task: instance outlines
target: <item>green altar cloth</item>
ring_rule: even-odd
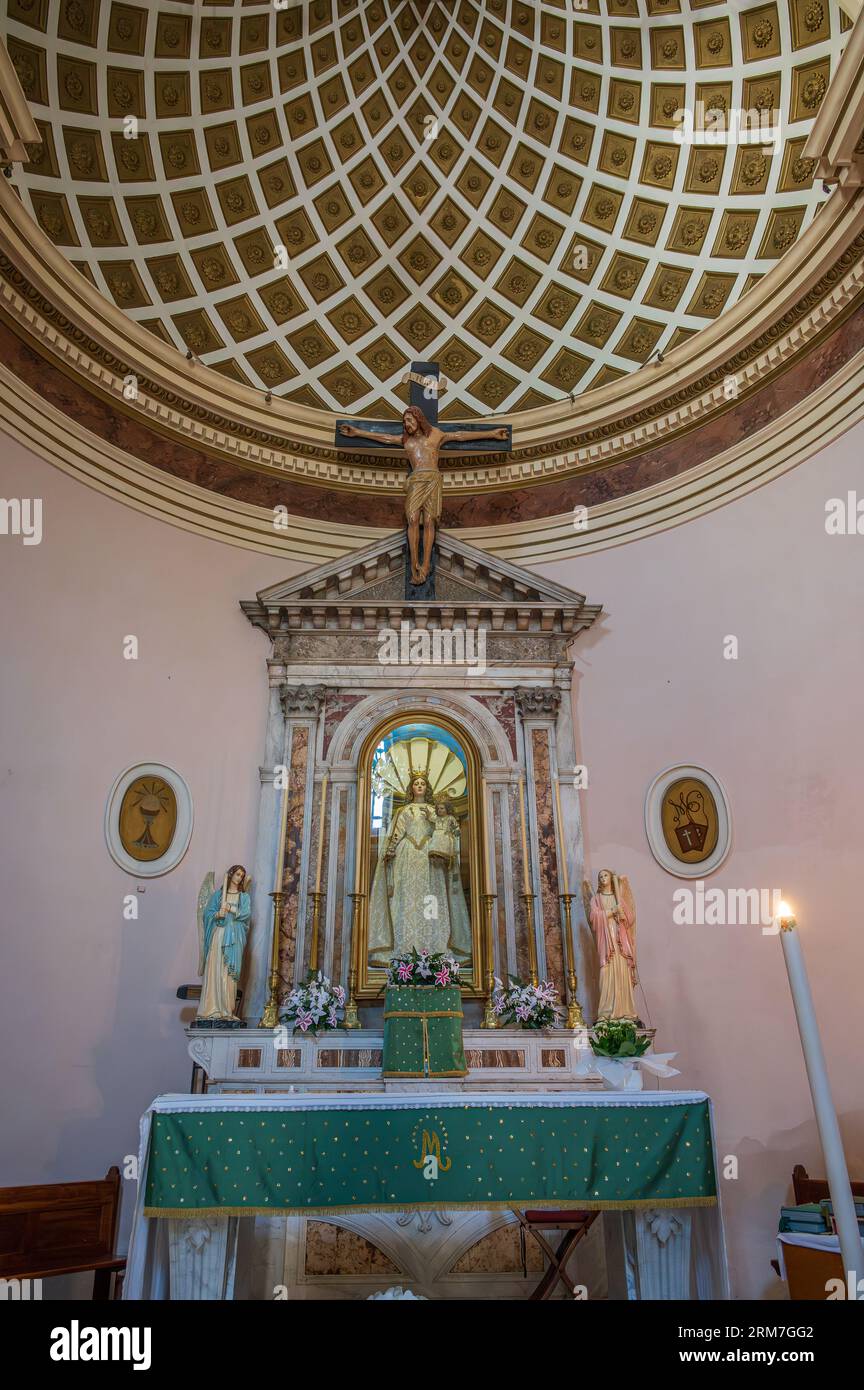
[[[386,1078],[429,1078],[461,1077],[467,1074],[468,1069],[463,1047],[462,1032],[463,1013],[460,987],[412,986],[390,986],[385,996],[382,1076]]]
[[[417,1208],[559,1208],[608,1209],[668,1206],[682,1208],[717,1204],[709,1102],[703,1093],[644,1096],[626,1100],[580,1095],[515,1098],[507,1094],[466,1099],[464,1092],[457,1100],[439,1095],[416,1101],[409,1096],[239,1096],[167,1097],[153,1105],[143,1153],[146,1157],[145,1217],[189,1217],[202,1210],[225,1215],[315,1213]]]

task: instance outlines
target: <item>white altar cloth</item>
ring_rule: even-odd
[[[423,1088],[422,1093],[292,1094],[167,1094],[156,1098],[141,1119],[137,1195],[123,1296],[127,1299],[233,1299],[240,1227],[254,1228],[254,1217],[221,1217],[206,1211],[186,1220],[148,1218],[144,1213],[152,1117],[156,1113],[179,1113],[390,1108],[487,1106],[491,1105],[561,1107],[663,1106],[708,1102],[713,1140],[713,1112],[709,1096],[699,1091],[603,1092],[496,1092],[434,1091]],[[728,1271],[718,1185],[717,1206],[686,1209],[662,1207],[601,1214],[610,1231],[605,1244],[618,1252],[621,1267],[616,1296],[631,1299],[729,1299]],[[405,1221],[388,1212],[380,1222]],[[284,1215],[267,1220],[295,1221],[303,1218]],[[350,1228],[351,1217],[339,1216],[339,1224]]]
[[[784,1253],[784,1245],[796,1246],[836,1253],[840,1252],[839,1236],[830,1233],[818,1234],[812,1234],[800,1232],[780,1232],[777,1237],[778,1254],[781,1276],[784,1282],[788,1282]]]

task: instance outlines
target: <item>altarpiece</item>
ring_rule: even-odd
[[[597,1017],[596,949],[576,890],[584,877],[572,684],[575,643],[602,611],[584,596],[440,532],[422,595],[413,584],[403,531],[261,592],[241,608],[265,636],[269,699],[252,888],[252,923],[243,971],[243,1026],[187,1032],[197,1097],[168,1099],[185,1117],[169,1120],[154,1106],[141,1162],[156,1153],[171,1126],[198,1126],[194,1106],[212,1101],[224,1113],[216,1129],[250,1135],[242,1113],[254,1112],[254,1132],[282,1134],[317,1115],[358,1106],[387,1133],[399,1111],[407,1130],[399,1174],[423,1170],[431,1153],[449,1178],[449,1145],[457,1140],[448,1108],[461,1102],[503,1116],[513,1105],[566,1107],[573,1123],[596,1127],[607,1107],[577,1068],[581,1017]],[[439,1297],[524,1296],[515,1213],[498,1202],[426,1203],[423,1183],[402,1211],[393,1161],[392,1199],[360,1210],[364,1174],[354,1194],[327,1193],[308,1210],[278,1211],[282,1192],[265,1184],[232,1213],[214,1188],[210,1208],[190,1223],[170,1208],[169,1159],[150,1175],[136,1215],[136,1286],[158,1298],[168,1260],[171,1288],[193,1283],[202,1297],[230,1297],[240,1265],[252,1273],[245,1296],[267,1297],[271,1280],[293,1297],[356,1296],[380,1284],[384,1268]],[[725,1275],[711,1172],[702,1192],[681,1199],[696,1211],[611,1211],[591,1229],[597,1269],[616,1269],[589,1296],[636,1297],[622,1273],[635,1260],[644,1291],[672,1280],[682,1298],[698,1285],[722,1288]],[[382,1077],[387,963],[394,951],[447,949],[459,963],[464,1051],[446,1079],[414,1079]],[[512,976],[553,982],[568,1007],[567,1027],[546,1032],[494,1027],[492,982]],[[279,1002],[317,969],[345,990],[345,1026],[313,1037],[277,1028]],[[423,1095],[436,1100],[435,1130],[414,1133],[406,1113],[424,1105]],[[684,1114],[708,1098],[682,1093],[668,1097]],[[632,1101],[634,1125],[663,1095]],[[646,1207],[634,1190],[614,1207]],[[190,1229],[207,1233],[191,1255]]]
[[[316,928],[315,962],[371,1010],[379,1000],[395,902],[403,936],[420,938],[411,923],[412,880],[428,882],[426,839],[448,828],[459,860],[439,896],[446,909],[428,944],[451,943],[464,960],[463,989],[478,1024],[490,974],[549,977],[567,995],[566,933],[562,919],[561,884],[581,882],[582,845],[571,706],[571,643],[601,611],[582,596],[442,534],[436,548],[433,599],[405,601],[405,537],[399,532],[347,558],[270,588],[242,606],[248,618],[267,634],[270,698],[253,899],[255,921],[267,922],[280,823],[273,768],[284,764],[290,775],[279,955],[280,986],[287,990],[307,972]],[[267,932],[259,930],[251,945],[245,1016],[259,1019],[266,1004],[269,965]],[[408,781],[419,770],[428,780],[429,815],[408,806]],[[582,979],[582,934],[577,923],[575,974]],[[481,633],[463,660],[447,659]],[[384,860],[395,836],[395,857]]]

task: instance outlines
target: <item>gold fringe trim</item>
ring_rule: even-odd
[[[144,1216],[150,1219],[193,1219],[201,1214],[233,1216],[263,1215],[308,1216],[346,1215],[351,1213],[372,1214],[382,1211],[429,1210],[467,1211],[494,1210],[513,1210],[517,1205],[512,1201],[483,1201],[461,1202],[455,1199],[448,1202],[410,1202],[323,1206],[316,1207],[270,1206],[235,1206],[162,1208],[144,1207]],[[633,1210],[645,1208],[689,1208],[717,1206],[717,1197],[705,1197],[603,1201],[578,1200],[573,1198],[526,1200],[519,1210],[551,1209],[556,1210]]]
[[[457,984],[451,984],[447,986],[429,985],[419,985],[402,983],[398,983],[394,985],[387,985],[386,989],[395,991],[410,990],[414,991],[427,990],[437,990],[441,992],[453,989],[461,989],[461,986]]]
[[[419,1018],[423,1019],[434,1018],[463,1018],[464,1014],[460,1011],[428,1010],[430,1011],[398,1012],[392,1011],[383,1013],[384,1020],[395,1018],[410,1018],[414,1019]]]
[[[468,1069],[460,1071],[414,1072],[381,1072],[382,1079],[401,1079],[405,1078],[434,1080],[444,1078],[463,1078],[468,1075]]]

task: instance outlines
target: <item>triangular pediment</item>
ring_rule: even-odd
[[[346,556],[317,567],[258,592],[256,606],[271,611],[288,605],[329,603],[346,604],[382,603],[405,604],[405,533],[400,530]],[[422,601],[426,604],[532,605],[583,609],[586,597],[546,579],[525,568],[494,557],[447,533],[438,533],[434,598]],[[243,605],[247,613],[253,605]]]

